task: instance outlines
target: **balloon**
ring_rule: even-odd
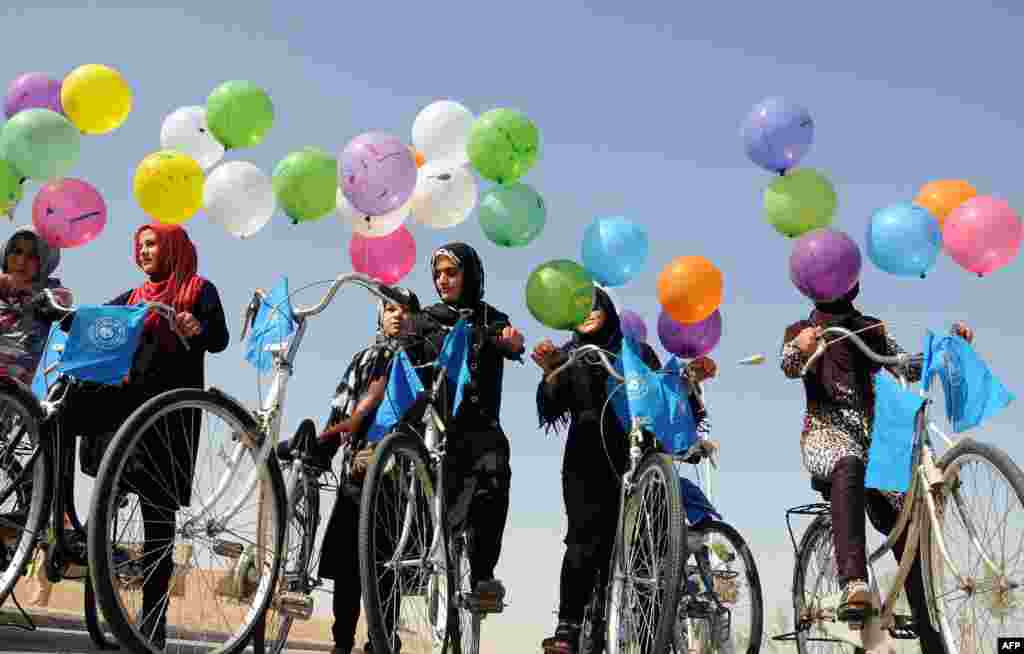
[[[594,306],[595,286],[592,278],[586,270],[574,261],[561,259],[547,262],[534,269],[528,277],[526,289],[526,300],[528,309],[533,317],[547,327],[558,330],[570,330],[581,324],[589,315]]]
[[[448,161],[455,166],[463,166],[469,162],[467,146],[474,121],[474,116],[466,107],[454,101],[442,100],[433,103],[424,108],[417,116],[412,126],[412,137],[414,145],[427,161]]]
[[[449,160],[429,162],[419,169],[416,187],[410,202],[412,214],[417,222],[436,229],[452,227],[462,223],[467,219],[477,203],[478,189],[475,177],[465,166],[456,166]]]
[[[390,134],[375,132],[361,134],[349,142],[342,153],[339,162],[339,176],[344,193],[349,202],[359,211],[372,216],[387,214],[404,205],[411,197],[417,183],[417,170],[414,157],[407,146]]]
[[[516,110],[499,108],[484,113],[474,122],[467,147],[467,153],[472,164],[482,177],[500,184],[512,183],[520,179],[536,162],[539,156],[540,136],[536,125],[522,113]]]
[[[349,247],[350,256],[354,270],[368,275],[388,285],[396,284],[412,270],[416,261],[416,243],[414,237],[404,225],[381,238],[366,238],[357,233],[352,235]]]
[[[672,260],[660,273],[657,283],[657,292],[659,301],[663,308],[674,320],[686,324],[698,323],[708,318],[721,304],[723,297],[723,277],[721,271],[706,258],[699,256],[681,256]]]
[[[97,64],[87,64],[77,68],[65,77],[61,85],[61,104],[67,117],[82,133],[96,135],[108,133],[118,128],[125,122],[133,106],[133,94],[130,86],[118,71],[108,66]]]
[[[814,169],[805,168],[791,171],[773,181],[764,191],[764,206],[768,221],[779,233],[790,238],[797,237],[811,230],[826,227],[832,223],[837,205],[837,197],[834,187],[826,177]]]
[[[349,202],[339,188],[336,193],[337,210],[340,218],[347,223],[355,234],[367,238],[380,238],[391,234],[403,226],[410,213],[411,203],[407,203],[390,213],[377,216],[371,216],[356,210]]]
[[[938,222],[933,214],[926,209],[909,202],[887,206],[873,213],[868,227],[866,242],[868,258],[881,270],[899,276],[918,276],[922,278],[935,266],[941,247],[942,237]]]
[[[623,310],[619,312],[621,328],[624,335],[633,339],[639,342],[647,342],[647,329],[643,318],[638,314],[631,310]]]
[[[34,108],[21,111],[4,124],[0,132],[0,158],[5,159],[25,177],[40,181],[66,176],[77,161],[80,153],[80,131],[63,116],[47,109]]]
[[[22,178],[20,173],[7,161],[0,159],[0,214],[4,214],[13,220],[13,213],[15,208],[22,198],[23,194]]]
[[[828,302],[842,297],[856,284],[861,270],[862,260],[860,250],[854,241],[843,232],[828,228],[822,228],[804,234],[794,244],[789,261],[791,281],[803,295],[816,302]]]
[[[666,351],[685,359],[691,359],[706,355],[712,351],[718,344],[721,338],[722,328],[722,318],[719,310],[715,310],[709,317],[702,321],[692,324],[684,324],[676,321],[667,313],[663,311],[659,314],[658,325],[658,334],[661,342]]]
[[[413,153],[415,162],[418,169],[425,165],[426,161],[426,157],[420,151],[413,148]]]
[[[546,208],[542,197],[529,185],[521,183],[493,187],[482,197],[478,213],[480,224],[486,237],[495,244],[504,247],[524,247],[538,237],[546,224]]]
[[[164,119],[161,129],[160,139],[162,149],[173,150],[189,155],[206,171],[221,160],[225,152],[225,148],[213,135],[207,125],[206,108],[199,106],[186,106],[175,110]]]
[[[188,155],[170,150],[162,150],[146,156],[137,167],[133,183],[134,194],[139,205],[153,219],[166,224],[181,224],[191,219],[203,204],[204,182],[203,171],[197,162]]]
[[[585,267],[599,284],[610,286],[620,286],[626,283],[642,270],[646,262],[649,249],[648,235],[643,227],[625,218],[620,217],[596,218],[585,230],[582,245],[582,260]]]
[[[326,152],[318,148],[309,147],[291,153],[278,163],[273,173],[273,189],[283,210],[295,223],[317,220],[336,210],[338,185],[337,160]]]
[[[773,172],[783,172],[795,167],[806,154],[812,144],[814,135],[814,122],[806,108],[777,97],[772,97],[764,100],[756,105],[745,119],[741,131],[747,155],[754,163]]]
[[[43,73],[34,72],[24,74],[18,77],[9,85],[4,105],[5,117],[10,118],[25,109],[34,108],[44,108],[63,115],[63,109],[60,102],[61,92],[61,82],[53,79]]]
[[[104,229],[107,219],[107,207],[101,195],[90,183],[77,179],[66,178],[46,183],[41,187],[33,202],[33,224],[37,232],[52,248],[72,248],[84,245],[95,239]]]
[[[212,91],[207,99],[206,108],[209,127],[215,138],[228,149],[237,149],[259,145],[273,125],[275,118],[274,105],[266,91],[251,82],[234,80],[225,82]]]
[[[943,230],[943,242],[946,250],[956,263],[968,271],[984,276],[1012,262],[1018,255],[1021,247],[1022,233],[1021,217],[1003,199],[987,196],[978,196],[965,201],[947,217]]]
[[[965,202],[977,195],[977,190],[965,180],[937,180],[925,184],[918,193],[914,201],[918,205],[927,209],[937,218],[940,228],[950,213]]]
[[[229,161],[215,168],[207,178],[203,187],[203,206],[210,219],[221,225],[232,235],[244,239],[250,237],[262,229],[270,220],[276,208],[274,187],[270,177],[255,165],[245,161]]]

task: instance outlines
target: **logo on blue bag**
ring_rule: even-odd
[[[90,344],[97,349],[107,351],[115,350],[126,344],[128,340],[127,322],[111,316],[105,316],[98,319],[90,325],[87,333]]]
[[[631,400],[637,400],[641,399],[647,395],[649,391],[649,385],[647,380],[643,375],[627,375],[625,384],[627,396]]]

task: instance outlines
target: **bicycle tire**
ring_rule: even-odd
[[[6,564],[0,575],[0,606],[5,602],[14,589],[34,555],[38,541],[38,536],[42,534],[48,520],[53,491],[54,478],[52,450],[43,444],[40,437],[41,411],[33,396],[12,381],[7,379],[7,383],[0,382],[0,407],[12,407],[18,412],[23,424],[31,432],[21,435],[35,445],[35,450],[26,461],[34,459],[31,486],[23,528],[13,546],[13,551],[0,554],[0,559],[6,559]],[[19,462],[12,460],[18,467],[17,475],[23,471]],[[21,497],[17,502],[24,503],[25,498]],[[7,545],[0,544],[0,547],[7,549]]]
[[[461,538],[455,540],[453,547],[454,577],[458,588],[457,595],[460,599],[458,603],[458,639],[454,640],[456,646],[455,650],[456,654],[479,654],[480,644],[481,613],[466,606],[462,598],[472,591],[470,580],[470,570],[471,552],[473,547],[472,538],[469,534],[463,534]]]
[[[617,531],[609,596],[606,647],[610,654],[627,654],[641,651],[666,652],[673,639],[679,595],[679,584],[681,577],[687,539],[687,526],[684,518],[680,485],[670,457],[656,452],[650,452],[640,461],[632,487],[623,504],[623,514],[619,519],[621,526]],[[656,619],[642,622],[656,623],[649,643],[635,644],[636,635],[629,632],[635,621],[623,613],[631,611],[622,597],[628,576],[627,572],[632,541],[631,530],[631,517],[642,508],[648,485],[659,482],[665,490],[665,506],[664,525],[666,540],[664,551],[659,553],[663,558],[657,567],[661,577],[655,585],[661,589],[661,595],[649,602],[651,612],[656,614]],[[662,607],[674,607],[667,612]]]
[[[375,556],[378,532],[373,521],[378,514],[378,503],[386,498],[387,489],[385,476],[390,473],[389,463],[396,454],[406,457],[415,467],[419,480],[430,482],[430,490],[442,488],[443,479],[434,479],[428,464],[428,454],[420,438],[402,433],[393,433],[378,443],[366,474],[361,500],[358,537],[360,573],[368,635],[375,654],[397,654],[392,643],[392,634],[388,633],[377,575]],[[437,643],[437,634],[432,632],[436,625],[431,625],[431,650],[436,653],[448,651],[453,622],[457,609],[451,592],[456,583],[449,557],[451,550],[448,530],[442,527],[439,557],[445,570],[441,589],[444,597],[437,599],[435,610],[440,611],[442,602],[444,606],[444,634]],[[439,520],[444,526],[444,496],[439,491],[440,501],[436,503],[437,495],[427,498],[431,505],[440,504],[439,516],[431,511],[430,520]],[[401,621],[401,603],[398,608],[399,615],[396,623]],[[403,573],[396,573],[396,582],[401,579]],[[403,521],[410,515],[406,508]],[[429,581],[425,591],[431,592]],[[386,543],[381,546],[390,549]]]
[[[98,614],[96,598],[90,577],[87,575],[84,580],[84,591],[83,595],[84,609],[84,614],[87,631],[92,641],[97,648],[101,650],[116,650],[120,648],[116,643],[107,639],[102,627]]]
[[[1024,474],[1007,453],[996,446],[965,437],[952,448],[945,452],[937,464],[943,475],[944,489],[952,482],[951,476],[970,458],[982,459],[994,468],[1009,483],[1020,505],[1024,506]],[[944,613],[941,619],[935,604],[936,594],[946,594],[936,587],[936,575],[941,579],[946,567],[945,558],[933,549],[932,530],[929,523],[922,545],[921,557],[922,583],[932,624],[942,637],[948,654],[958,654],[959,648],[957,637]],[[1024,627],[1021,621],[1017,621],[1018,626],[1007,633],[992,634],[990,645],[979,644],[978,652],[984,647],[995,646],[995,636],[1017,636]],[[962,603],[965,612],[975,616],[975,624],[981,611],[973,610],[974,603],[978,601],[973,593],[971,598]],[[958,563],[961,574],[966,574],[962,563]],[[940,528],[945,521],[940,517]],[[964,461],[954,467],[960,458]],[[948,516],[950,512],[947,508],[944,515]],[[975,625],[973,633],[978,633]],[[1019,573],[1015,578],[1020,579]]]
[[[746,654],[758,654],[763,640],[763,594],[755,559],[748,545],[736,529],[727,523],[716,520],[708,520],[702,527],[700,531],[705,533],[716,532],[726,540],[732,548],[734,552],[740,556],[747,573],[745,580],[749,589],[751,610],[749,644],[746,650]],[[677,654],[687,654],[688,649],[681,640],[678,629],[673,643]],[[684,591],[680,591],[680,603],[682,606]],[[700,649],[702,651],[714,651],[713,647]]]
[[[89,572],[96,592],[99,605],[119,643],[128,650],[139,652],[158,652],[150,640],[140,632],[132,619],[123,610],[113,576],[111,543],[106,531],[119,507],[114,506],[119,475],[131,454],[131,450],[136,441],[144,436],[150,425],[162,414],[180,410],[212,407],[241,426],[242,433],[259,434],[260,428],[251,414],[238,403],[220,391],[184,388],[165,392],[150,399],[133,412],[121,426],[109,444],[97,474],[88,521]],[[285,508],[284,485],[276,457],[271,454],[261,464],[265,468],[263,479],[269,492],[270,510],[278,520],[274,544],[274,559],[268,574],[261,576],[254,597],[258,599],[246,614],[244,623],[216,651],[222,654],[234,654],[244,650],[268,607],[280,572],[284,524],[280,521]]]

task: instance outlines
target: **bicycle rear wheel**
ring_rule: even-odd
[[[0,543],[0,606],[4,603],[17,584],[35,551],[37,542],[46,525],[53,491],[53,463],[40,438],[39,425],[42,417],[35,399],[20,389],[0,388],[0,499]]]
[[[466,600],[472,592],[470,569],[470,552],[473,545],[471,535],[465,534],[455,540],[453,545],[454,576],[456,583],[456,602],[458,609],[458,621],[459,633],[457,654],[479,654],[480,642],[481,613]]]
[[[677,475],[668,456],[650,452],[642,459],[624,505],[622,528],[617,537],[610,591],[607,647],[610,654],[646,654],[667,651],[673,636],[687,528],[683,515],[680,486]]]
[[[216,391],[183,388],[158,395],[142,405],[123,424],[108,447],[97,476],[88,523],[89,568],[99,604],[120,644],[134,651],[161,651],[164,640],[188,641],[190,645],[228,653],[240,652],[266,609],[277,586],[284,531],[284,486],[275,456],[260,459],[259,428],[252,416],[234,400]]]
[[[449,622],[455,615],[451,592],[456,585],[452,568],[448,563],[446,529],[435,530],[437,516],[443,516],[443,494],[435,486],[436,480],[423,444],[418,438],[397,432],[378,443],[366,476],[361,503],[359,527],[360,571],[368,629],[374,654],[395,654],[399,651],[423,653],[445,651],[448,645]]]
[[[943,545],[964,580],[962,584],[947,566],[934,533],[929,528],[923,543],[922,575],[933,623],[943,637],[949,654],[963,652],[996,653],[997,637],[1018,636],[1024,632],[1024,512],[1024,475],[1003,450],[966,437],[944,454],[938,464],[943,476],[941,499],[936,506]]]

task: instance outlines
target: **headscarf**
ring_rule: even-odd
[[[620,349],[623,336],[620,317],[614,304],[606,292],[600,288],[595,288],[594,310],[602,310],[605,315],[604,323],[596,332],[584,334],[574,330],[572,339],[564,348],[573,348],[586,344],[596,345],[606,350],[614,352]]]
[[[56,271],[61,259],[59,248],[52,248],[45,239],[39,237],[33,226],[25,226],[17,229],[8,240],[4,249],[2,267],[3,273],[8,273],[7,261],[13,247],[14,241],[19,238],[31,240],[34,244],[34,252],[39,264],[39,268],[37,274],[33,280],[33,292],[37,292],[46,286],[51,275]]]
[[[453,242],[442,246],[433,252],[430,260],[431,272],[435,289],[440,296],[435,272],[437,261],[442,256],[451,259],[463,274],[463,284],[460,296],[457,301],[434,305],[428,308],[428,313],[446,327],[454,325],[464,312],[474,313],[484,306],[483,300],[485,289],[485,275],[481,259],[475,250],[467,244],[460,242]]]
[[[135,263],[142,269],[140,239],[143,231],[150,230],[155,234],[158,245],[163,277],[160,281],[148,280],[141,286],[133,290],[127,304],[136,304],[144,302],[158,302],[173,306],[176,312],[191,312],[194,308],[203,287],[205,280],[197,274],[198,261],[196,249],[185,230],[181,226],[152,223],[140,227],[136,230],[133,241]],[[152,312],[146,319],[145,330],[151,330],[164,321]]]
[[[374,347],[383,347],[387,349],[392,353],[405,344],[405,337],[402,335],[395,337],[390,336],[385,333],[383,320],[385,307],[387,303],[382,299],[378,301],[377,310],[377,329],[375,339]],[[391,288],[405,298],[409,305],[409,310],[413,313],[418,313],[420,310],[420,303],[417,295],[409,289],[395,286]]]

